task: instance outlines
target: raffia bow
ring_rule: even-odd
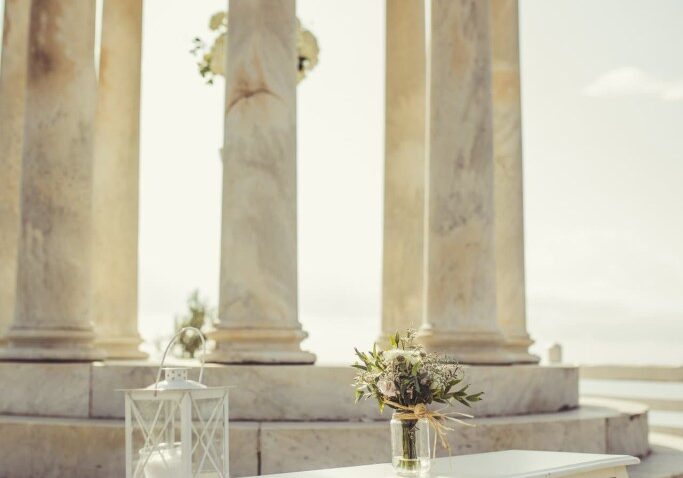
[[[429,410],[426,405],[421,403],[410,406],[405,406],[389,400],[385,400],[384,403],[396,409],[395,417],[399,420],[415,420],[426,419],[435,432],[433,451],[433,457],[435,457],[436,451],[437,437],[444,448],[451,454],[451,450],[446,435],[448,431],[453,431],[454,429],[444,424],[445,421],[451,421],[469,427],[475,427],[475,425],[466,422],[453,416],[455,415],[467,418],[475,418],[471,415],[459,412],[454,412],[442,413],[447,407],[437,410]]]

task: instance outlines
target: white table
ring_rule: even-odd
[[[584,478],[628,478],[626,466],[640,463],[639,459],[631,456],[537,451],[510,450],[505,451],[440,458],[432,461],[430,478],[550,478],[561,477]],[[267,475],[272,478],[392,478],[396,477],[390,464],[379,464],[362,466]]]

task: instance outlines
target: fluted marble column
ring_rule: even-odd
[[[526,324],[524,245],[522,144],[518,15],[518,0],[491,0],[492,95],[493,101],[494,179],[497,293],[498,321],[506,340],[506,346],[514,362],[538,362],[539,358],[529,353],[528,348],[533,343],[527,331]]]
[[[105,0],[103,7],[97,111],[96,115],[93,202],[93,291],[92,316],[96,329],[98,346],[104,350],[109,358],[138,358],[147,356],[138,349],[141,342],[137,325],[139,141],[142,19],[142,0]]]
[[[30,1],[22,0],[6,0],[4,7],[4,28],[0,74],[0,172],[0,239],[0,344],[5,342],[4,337],[14,316],[15,302],[17,242],[19,233],[19,189],[20,185],[25,89]]]
[[[421,339],[428,349],[445,353],[464,363],[507,363],[508,359],[503,349],[503,337],[497,325],[494,228],[491,82],[489,36],[489,15],[488,0],[433,0],[431,15],[430,99],[427,215],[425,271],[426,289],[426,313],[420,332]]]
[[[388,335],[400,330],[419,327],[422,318],[423,298],[423,257],[425,173],[425,17],[424,0],[386,0],[386,80],[385,131],[385,167],[382,312],[382,334],[378,343],[384,344]]]
[[[296,25],[294,0],[230,0],[229,8],[228,64],[226,78],[226,91],[219,316],[212,338],[216,341],[216,348],[208,360],[225,363],[242,362],[267,363],[312,363],[316,356],[301,350],[300,343],[306,336],[298,320],[297,289],[296,118]]]
[[[90,322],[91,276],[90,248],[91,244],[93,127],[96,96],[96,83],[93,57],[95,14],[95,2],[86,0],[32,0],[31,4],[21,189],[21,223],[18,249],[16,314],[8,335],[8,345],[1,352],[3,359],[24,360],[89,360],[101,358],[102,354],[92,347],[94,332]]]

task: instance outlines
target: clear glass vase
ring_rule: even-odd
[[[407,477],[427,476],[430,466],[430,440],[429,423],[426,419],[414,420],[406,420],[397,418],[397,413],[393,414],[390,424],[392,447],[392,464],[397,475]]]

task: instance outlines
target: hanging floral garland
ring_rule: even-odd
[[[205,79],[208,84],[213,84],[215,76],[225,76],[225,69],[228,23],[228,11],[220,11],[211,16],[209,23],[209,27],[212,32],[212,40],[209,47],[199,36],[193,40],[193,47],[191,52],[200,59],[197,64],[200,75]],[[303,27],[297,18],[297,37],[296,41],[297,51],[297,82],[303,80],[307,75],[318,64],[319,48],[317,40],[313,33]]]

